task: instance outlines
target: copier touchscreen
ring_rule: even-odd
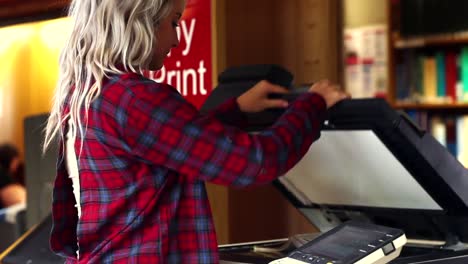
[[[395,258],[400,254],[402,246],[406,243],[406,238],[402,230],[371,224],[352,222],[347,222],[323,234],[317,238],[307,243],[291,253],[287,257],[270,262],[272,264],[314,263],[321,264],[359,264],[386,263]]]

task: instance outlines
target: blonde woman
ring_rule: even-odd
[[[216,236],[203,181],[226,185],[244,186],[267,183],[283,174],[302,157],[319,134],[319,130],[326,108],[347,96],[325,80],[312,87],[310,92],[288,105],[285,101],[268,99],[267,93],[286,91],[263,80],[241,96],[226,102],[211,114],[203,116],[172,87],[151,81],[140,74],[143,70],[160,70],[166,56],[179,42],[176,29],[185,7],[184,0],[74,0],[71,5],[70,15],[74,20],[73,30],[61,57],[60,78],[46,132],[45,147],[51,144],[56,136],[61,140],[53,200],[53,229],[51,235],[51,248],[72,263],[218,263]],[[261,111],[270,107],[289,107],[274,126],[256,135],[251,135],[232,125],[243,118],[243,112]]]

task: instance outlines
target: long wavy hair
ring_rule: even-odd
[[[68,122],[72,136],[81,135],[83,139],[86,128],[88,112],[91,102],[100,95],[103,79],[110,74],[121,74],[122,70],[142,73],[146,69],[150,62],[154,46],[157,42],[154,31],[160,21],[168,15],[173,5],[173,0],[73,0],[70,6],[69,15],[74,21],[71,33],[60,57],[60,65],[59,78],[54,96],[52,109],[45,129],[44,152],[57,135],[62,139],[64,138],[63,123]],[[86,116],[80,116],[80,110],[84,106]],[[64,113],[66,101],[70,110]]]

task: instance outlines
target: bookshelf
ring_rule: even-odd
[[[443,34],[430,36],[410,37],[402,38],[397,32],[392,36],[394,47],[395,49],[418,48],[428,46],[444,45],[453,44],[468,44],[468,31],[466,32],[461,32],[454,34]]]
[[[387,97],[390,104],[395,108],[406,112],[413,120],[430,133],[468,168],[468,22],[463,17],[468,17],[468,10],[461,7],[468,7],[467,1],[459,0],[449,1],[439,0],[423,1],[387,0],[388,50],[389,57]]]
[[[403,110],[412,110],[410,109],[429,111],[441,111],[452,112],[456,111],[463,112],[467,112],[468,114],[468,103],[415,103],[409,102],[411,103],[401,102],[396,102],[392,104],[395,108]]]

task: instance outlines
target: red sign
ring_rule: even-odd
[[[166,83],[172,85],[191,103],[199,109],[212,89],[212,60],[211,27],[211,0],[188,0],[181,20],[178,29],[180,43],[178,47],[173,49],[165,61],[162,69],[156,73],[150,73],[149,77],[158,82]]]

